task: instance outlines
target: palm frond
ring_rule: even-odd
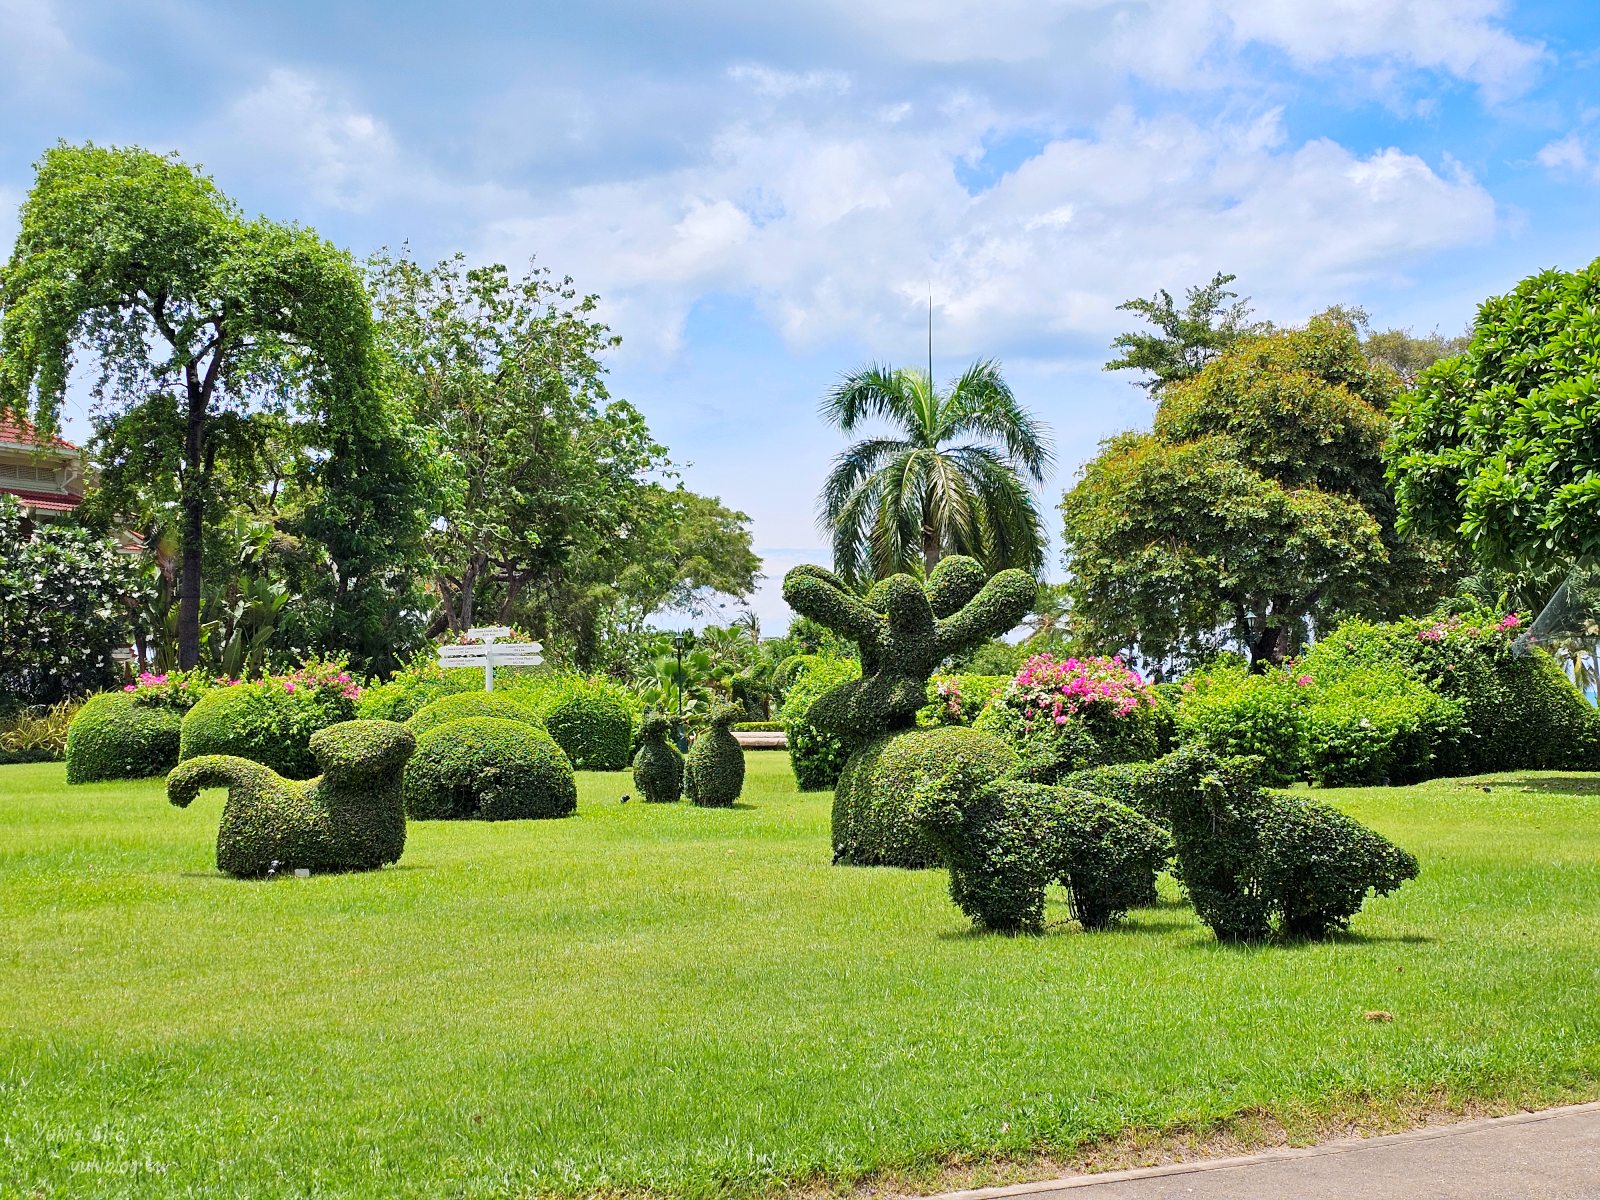
[[[1000,442],[1013,462],[1027,472],[1036,483],[1041,483],[1054,460],[1052,439],[1048,425],[1034,417],[1017,399],[1002,374],[999,364],[991,359],[975,361],[952,386],[940,422],[941,441],[965,435],[976,435]]]

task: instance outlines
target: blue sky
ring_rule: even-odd
[[[1055,428],[1061,466],[1041,498],[1047,512],[1101,438],[1148,421],[1149,405],[1124,375],[1101,372],[1109,340],[1129,324],[1118,302],[1232,270],[1264,316],[1292,323],[1334,302],[1366,306],[1377,324],[1460,330],[1480,300],[1542,266],[1579,266],[1600,254],[1600,0],[987,0],[814,0],[758,5],[721,0],[471,6],[410,3],[221,3],[0,0],[0,248],[9,244],[37,153],[57,139],[143,144],[200,162],[248,209],[307,223],[357,254],[408,241],[419,254],[524,263],[530,255],[599,294],[624,346],[611,359],[612,390],[639,405],[697,487],[750,514],[771,578],[755,605],[769,629],[787,620],[775,581],[795,561],[826,560],[812,505],[837,439],[815,419],[816,403],[838,373],[872,358],[900,365],[925,359],[927,293],[934,296],[936,372],[946,377],[978,355],[999,357],[1016,391]]]

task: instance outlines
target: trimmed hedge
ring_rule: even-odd
[[[1261,758],[1261,777],[1267,783],[1286,784],[1304,777],[1308,694],[1293,675],[1277,670],[1253,675],[1242,662],[1222,664],[1185,682],[1175,718],[1179,744],[1204,744],[1223,757],[1248,755]]]
[[[456,693],[431,702],[421,708],[404,723],[418,737],[450,721],[476,717],[493,717],[538,725],[542,724],[534,711],[520,699],[509,695],[479,691]]]
[[[522,721],[476,716],[441,725],[417,738],[417,750],[405,773],[404,792],[406,810],[413,819],[473,819],[496,820],[565,817],[576,810],[577,794],[572,763],[546,731]]]
[[[639,746],[633,765],[633,780],[646,803],[675,803],[681,798],[684,784],[685,764],[683,756],[671,742],[672,722],[663,714],[651,712],[645,715],[640,725]]]
[[[732,807],[741,793],[745,772],[745,763],[742,749],[732,735],[730,727],[740,711],[737,707],[729,705],[713,709],[708,725],[699,735],[690,749],[685,763],[684,790],[692,804],[703,807]]]
[[[355,718],[355,699],[330,689],[295,687],[283,680],[271,678],[214,689],[204,694],[182,719],[179,753],[180,760],[213,755],[230,755],[258,762],[291,779],[308,779],[318,767],[310,745],[313,735],[323,728]]]
[[[234,756],[209,755],[188,759],[173,770],[166,785],[171,803],[186,808],[206,786],[229,788],[217,839],[217,866],[226,874],[250,879],[304,868],[315,871],[371,870],[398,860],[404,849],[406,828],[401,779],[416,742],[404,725],[379,721],[350,721],[318,731],[310,740],[310,749],[323,773],[310,781],[287,780],[262,764]]]
[[[915,869],[940,865],[942,856],[913,819],[917,790],[925,784],[954,775],[991,780],[1007,775],[1017,764],[1017,754],[1004,740],[964,726],[909,730],[880,737],[859,748],[850,759],[836,787],[832,813],[834,863],[861,866],[895,866]]]
[[[631,762],[635,720],[642,712],[638,697],[626,688],[608,679],[544,673],[519,679],[507,687],[506,692],[528,705],[578,770],[626,770]]]
[[[951,899],[979,926],[1000,932],[1037,932],[1043,925],[1047,884],[1060,883],[1068,889],[1069,911],[1086,931],[1107,928],[1133,907],[1150,902],[1149,882],[1172,854],[1172,840],[1166,831],[1133,809],[1112,799],[1067,789],[1008,780],[986,783],[968,768],[933,779],[920,790],[914,805],[914,819],[949,864]]]
[[[66,779],[69,784],[160,776],[171,770],[179,760],[182,713],[172,707],[140,703],[134,695],[117,691],[91,697],[77,712],[69,725],[66,742]]]
[[[787,750],[800,791],[825,790],[834,787],[849,755],[849,748],[843,739],[817,728],[806,719],[811,704],[828,691],[860,676],[860,663],[854,659],[841,659],[821,654],[792,656],[781,665],[789,681],[780,714],[787,738]]]
[[[780,721],[744,721],[734,723],[731,728],[733,732],[784,732],[784,724]]]
[[[953,674],[932,676],[927,685],[927,703],[917,716],[917,724],[924,727],[944,725],[973,725],[980,714],[1012,684],[1013,677],[1008,675]]]

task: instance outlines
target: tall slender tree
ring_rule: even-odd
[[[268,425],[293,416],[326,462],[346,462],[387,437],[385,409],[370,384],[371,314],[359,276],[347,256],[304,227],[245,217],[209,178],[175,158],[139,149],[62,144],[45,152],[21,214],[21,229],[0,283],[0,410],[26,413],[47,433],[56,426],[74,356],[85,351],[98,367],[94,388],[101,424],[127,419],[141,425],[140,458],[176,475],[180,523],[178,646],[181,667],[199,664],[203,537],[221,462],[248,476]]]
[[[1041,485],[1054,457],[1048,428],[1019,403],[994,360],[979,360],[941,392],[930,371],[873,364],[843,377],[821,404],[822,417],[846,435],[853,435],[878,419],[894,427],[893,434],[857,440],[837,457],[821,493],[818,516],[832,537],[835,571],[856,585],[917,568],[929,573],[944,555],[959,554],[976,558],[992,571],[1014,567],[1036,572],[1042,563],[1046,538],[1030,485]]]

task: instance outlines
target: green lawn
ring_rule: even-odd
[[[0,768],[0,1195],[502,1196],[611,1190],[708,1197],[884,1176],[931,1184],[948,1163],[1016,1162],[1133,1130],[1196,1127],[1243,1112],[1301,1122],[1393,1103],[1541,1102],[1600,1095],[1600,777],[1517,775],[1483,788],[1453,783],[1328,794],[1422,859],[1422,879],[1367,907],[1349,938],[1330,944],[1224,949],[1175,901],[1137,914],[1117,932],[1086,936],[1063,924],[1038,939],[974,936],[946,897],[944,873],[830,867],[827,796],[796,794],[782,754],[752,754],[745,806],[730,812],[617,804],[626,775],[585,775],[579,815],[554,822],[414,824],[402,863],[376,874],[246,884],[217,876],[212,859],[220,792],[181,812],[166,804],[160,782],[65,788],[60,765]]]

